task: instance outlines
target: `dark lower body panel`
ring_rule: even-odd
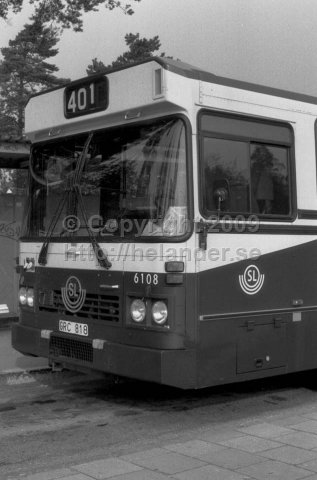
[[[172,350],[152,349],[126,345],[105,341],[101,348],[100,343],[95,349],[91,340],[82,339],[74,336],[56,333],[52,333],[50,338],[42,338],[40,329],[17,324],[12,326],[12,347],[24,354],[29,354],[49,358],[50,362],[56,362],[74,369],[87,369],[105,372],[110,374],[159,383],[185,389],[196,388],[196,354],[194,350],[186,349]]]
[[[173,386],[185,389],[201,388],[229,383],[251,380],[317,368],[317,312],[313,310],[301,312],[289,312],[219,318],[199,321],[199,343],[191,349],[174,349],[148,348],[123,344],[113,341],[102,341],[96,344],[86,338],[54,331],[49,338],[42,338],[40,329],[18,324],[12,325],[12,343],[14,348],[23,353],[46,357],[52,362],[60,363],[77,370],[86,369],[101,371],[116,375]]]

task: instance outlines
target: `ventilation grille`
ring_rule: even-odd
[[[93,362],[93,348],[91,343],[86,342],[79,340],[55,335],[51,335],[50,342],[50,356],[54,358],[63,357],[69,358],[91,363]]]
[[[61,292],[60,290],[39,290],[39,310],[52,313],[57,313],[64,316],[74,316],[84,318],[118,323],[120,319],[120,297],[113,295],[86,294],[85,302],[80,311],[74,314],[67,310],[63,302]]]

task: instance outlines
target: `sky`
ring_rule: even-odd
[[[74,79],[85,76],[87,66],[95,57],[107,64],[114,60],[125,50],[124,35],[128,33],[137,33],[148,38],[158,35],[162,44],[161,51],[168,55],[209,71],[217,75],[317,96],[317,0],[142,0],[134,5],[135,14],[131,16],[124,15],[120,10],[110,11],[102,7],[96,12],[84,14],[84,32],[78,33],[68,30],[64,31],[59,44],[59,54],[52,60],[59,68],[59,76]],[[31,11],[31,6],[24,0],[24,9],[20,15],[10,15],[9,21],[0,20],[0,48],[7,46],[9,39],[13,39],[26,22]]]

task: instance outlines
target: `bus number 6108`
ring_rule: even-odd
[[[135,284],[158,285],[158,274],[154,274],[146,273],[148,274],[142,273],[135,273],[134,278],[134,282]]]

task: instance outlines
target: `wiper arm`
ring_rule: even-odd
[[[65,193],[61,199],[53,216],[48,228],[46,236],[41,248],[38,259],[38,264],[45,266],[47,262],[47,258],[48,248],[57,223],[63,210],[65,204],[69,196],[71,189],[68,187]]]
[[[87,215],[83,201],[79,186],[74,184],[74,191],[76,192],[76,196],[82,213],[83,218],[88,234],[89,238],[99,265],[107,269],[109,269],[112,265],[108,258],[105,254],[103,250],[102,250],[89,226]]]
[[[80,158],[75,172],[73,185],[72,186],[79,204],[87,231],[89,238],[99,265],[107,269],[109,269],[112,265],[112,264],[107,257],[101,248],[89,226],[87,215],[82,197],[80,190],[80,181],[82,174],[85,162],[85,157],[88,150],[89,145],[93,135],[93,133],[91,133],[84,148],[84,151]]]
[[[47,261],[48,248],[57,223],[63,210],[65,204],[72,192],[75,192],[77,198],[86,224],[89,237],[99,265],[107,269],[109,269],[112,265],[102,250],[88,225],[87,216],[80,191],[79,184],[86,158],[87,153],[94,133],[90,133],[85,143],[84,147],[77,164],[73,177],[68,185],[64,195],[63,196],[60,201],[53,217],[49,225],[46,237],[44,241],[39,254],[38,263],[41,265],[46,265]]]

